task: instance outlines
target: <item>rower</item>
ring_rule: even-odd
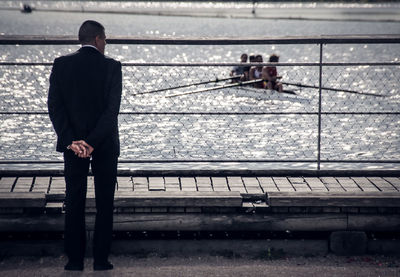
[[[32,11],[32,10],[31,6],[27,4],[23,4],[21,11],[23,13],[31,13]]]
[[[263,78],[262,77],[262,71],[263,67],[261,66],[253,66],[250,68],[249,75],[249,80],[254,80]],[[262,55],[256,55],[255,58],[255,62],[260,63],[264,62],[263,61]],[[254,86],[256,88],[264,88],[264,86],[263,82],[258,82],[260,83],[255,83]]]
[[[250,77],[249,72],[251,67],[250,66],[246,66],[244,69],[244,75],[241,79],[241,81],[249,81],[250,79]],[[253,54],[250,54],[249,59],[249,63],[254,63],[255,61],[255,57],[257,57]]]
[[[236,66],[231,70],[230,75],[231,76],[242,76],[239,78],[240,77],[231,80],[233,83],[238,82],[240,78],[240,81],[244,81],[247,80],[248,76],[249,67],[245,66]],[[243,53],[240,58],[242,64],[243,63],[247,63],[248,55],[245,53]]]
[[[281,83],[276,80],[281,78],[281,76],[278,76],[276,67],[274,66],[264,66],[262,70],[262,79],[265,80],[265,88],[272,90],[275,90],[279,92],[283,92],[283,88],[282,83]],[[274,63],[280,62],[279,61],[279,56],[275,54],[272,54],[269,59],[269,62]]]

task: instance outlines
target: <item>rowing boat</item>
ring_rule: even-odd
[[[312,100],[311,99],[304,96],[293,93],[292,91],[288,92],[288,91],[280,93],[280,92],[273,90],[262,89],[250,87],[240,87],[240,88],[234,91],[231,93],[237,95],[237,97],[247,97],[254,98],[261,101],[262,100],[272,100],[287,101],[301,103],[308,103]]]

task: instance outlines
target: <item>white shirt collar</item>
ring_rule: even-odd
[[[82,49],[84,47],[91,47],[97,50],[98,52],[98,50],[95,46],[91,45],[82,45]]]

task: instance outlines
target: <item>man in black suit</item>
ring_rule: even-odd
[[[66,185],[66,195],[65,204],[66,208],[65,225],[65,249],[68,259],[65,270],[83,270],[84,253],[86,245],[85,216],[85,206],[87,186],[87,177],[90,163],[94,175],[96,206],[96,214],[93,244],[94,270],[105,270],[112,269],[113,265],[108,261],[112,238],[113,206],[117,169],[117,162],[120,151],[118,129],[118,116],[120,105],[122,89],[122,82],[121,63],[105,56],[104,51],[106,43],[104,27],[96,21],[84,21],[79,30],[79,40],[82,46],[77,52],[55,59],[50,78],[50,85],[48,97],[48,104],[49,114],[58,138],[56,150],[64,153],[64,170]]]

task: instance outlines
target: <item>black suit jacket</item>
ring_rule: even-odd
[[[97,151],[107,149],[119,155],[120,150],[118,130],[118,116],[120,105],[122,89],[122,80],[121,63],[105,56],[94,48],[90,47],[82,47],[75,53],[55,59],[50,78],[50,85],[48,97],[48,103],[49,115],[52,122],[58,138],[56,151],[64,152],[67,146],[71,144],[73,140],[84,140]]]

